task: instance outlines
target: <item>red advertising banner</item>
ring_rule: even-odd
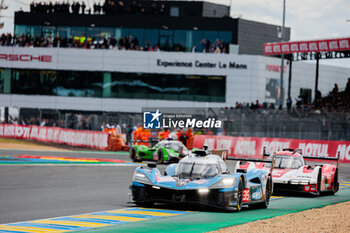
[[[246,137],[220,136],[201,135],[196,135],[193,142],[193,146],[197,148],[202,148],[203,145],[207,145],[211,149],[229,149],[229,157],[239,157],[262,158],[264,146],[266,149],[266,153],[272,153],[285,148],[291,148],[295,149],[298,148],[302,149],[303,155],[321,158],[335,158],[338,152],[340,153],[340,157],[342,162],[350,163],[350,141],[336,141],[314,140],[305,140],[281,138],[268,138]]]
[[[0,137],[9,137],[25,139],[30,139],[38,141],[46,142],[50,142],[75,146],[94,148],[107,150],[108,146],[108,133],[95,131],[66,129],[55,127],[31,126],[8,124],[0,124]]]
[[[336,39],[326,39],[322,40],[302,41],[288,42],[274,43],[268,43],[264,44],[264,55],[275,55],[286,54],[297,53],[320,52],[343,51],[350,50],[350,38],[338,38]]]
[[[20,125],[4,124],[0,124],[0,137],[10,137],[24,139],[28,139],[30,136],[30,131],[31,127],[29,126]]]

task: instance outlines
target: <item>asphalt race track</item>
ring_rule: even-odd
[[[0,166],[0,223],[5,223],[69,215],[90,212],[123,208],[128,207],[127,203],[128,199],[128,188],[135,166],[71,166],[68,164],[67,166],[3,165]],[[25,154],[40,155],[53,155],[81,157],[122,159],[123,160],[129,161],[128,155],[124,154],[94,153],[38,152],[11,151],[1,150],[0,155],[21,155]]]
[[[0,224],[51,218],[89,213],[124,209],[129,208],[136,208],[131,204],[127,204],[129,191],[128,187],[131,180],[134,169],[138,164],[132,164],[127,153],[97,152],[54,152],[32,151],[10,150],[0,150],[0,194]],[[29,164],[1,164],[1,161],[7,161],[6,156],[19,156],[21,155],[29,155],[56,156],[80,158],[94,158],[120,160],[125,161],[125,163],[106,164],[105,163],[85,164],[57,164],[55,163],[47,165],[37,164],[33,165]],[[350,181],[350,164],[342,164],[340,168],[340,178]],[[163,217],[175,215],[179,213],[165,210],[159,213],[155,210],[155,214],[148,214],[152,217]],[[234,161],[229,161],[228,165],[231,170],[234,166]],[[136,214],[143,210],[137,209],[130,209]],[[162,171],[166,165],[157,165]],[[128,216],[132,216],[131,211]]]

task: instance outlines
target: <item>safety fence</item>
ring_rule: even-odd
[[[45,142],[49,142],[68,145],[72,146],[92,148],[107,150],[109,145],[109,134],[104,132],[83,130],[77,130],[67,129],[56,127],[49,127],[29,125],[7,124],[0,124],[0,137],[6,137],[24,139],[29,139],[37,141]]]
[[[231,108],[203,108],[201,112],[193,110],[192,117],[199,119],[214,118],[222,121],[222,128],[218,129],[209,129],[215,134],[223,134],[228,136],[251,137],[288,138],[318,140],[350,140],[350,113],[346,112],[328,112],[324,109],[320,110],[316,110],[301,108],[293,108],[289,110],[285,109],[281,110],[277,109],[253,109],[247,108],[243,109]],[[120,127],[122,133],[127,133],[130,128],[134,128],[143,123],[142,113],[104,112],[95,113],[89,112],[72,112],[60,110],[40,109],[33,109],[21,108],[19,118],[25,121],[16,121],[20,124],[33,125],[37,125],[54,126],[68,129],[83,130],[93,130],[97,131],[101,130],[101,126],[107,125]],[[195,132],[206,133],[204,129],[194,129]],[[184,113],[180,109],[179,113]]]
[[[223,109],[218,112],[217,118],[223,121],[223,129],[226,135],[232,136],[251,137],[287,138],[321,140],[350,140],[350,113],[331,113],[324,110],[307,110],[294,108],[290,110],[285,109],[281,110],[275,109]]]
[[[193,146],[197,148],[201,148],[205,145],[207,145],[209,149],[228,149],[228,157],[239,157],[262,158],[264,149],[265,148],[267,153],[271,153],[288,148],[294,148],[292,149],[300,148],[304,156],[311,156],[317,158],[336,158],[339,151],[340,161],[350,163],[350,141],[337,141],[315,140],[302,140],[298,139],[276,138],[240,137],[228,136],[200,135],[196,135],[193,142]]]

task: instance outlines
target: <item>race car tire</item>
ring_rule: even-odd
[[[135,202],[136,205],[141,207],[150,208],[154,207],[154,203],[152,202]]]
[[[242,207],[243,197],[243,182],[242,177],[240,177],[238,186],[237,191],[237,196],[236,207],[236,211],[238,212],[240,211]]]
[[[164,159],[163,152],[160,148],[160,150],[158,150],[158,162],[162,164],[163,162],[164,164]]]
[[[322,174],[321,167],[318,174],[317,183],[317,188],[315,194],[316,198],[318,196],[320,196],[321,192],[321,184]]]
[[[272,184],[271,177],[269,176],[266,183],[266,188],[265,201],[262,203],[256,204],[255,207],[258,208],[267,208],[269,204],[270,199],[272,191]]]
[[[334,181],[332,185],[333,187],[333,189],[330,193],[330,195],[334,195],[338,190],[339,192],[339,187],[338,174],[338,170],[337,168],[334,174]]]
[[[140,162],[141,160],[142,159],[138,159],[137,156],[136,149],[134,148],[132,148],[130,152],[130,157],[133,162]]]
[[[147,192],[145,188],[141,187],[134,187],[132,191],[133,199],[134,203],[138,206],[145,207],[153,207],[154,203],[155,202],[149,201],[147,199]]]

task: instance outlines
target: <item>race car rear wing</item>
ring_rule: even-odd
[[[273,171],[276,159],[276,153],[274,153],[272,159],[263,159],[247,158],[234,158],[230,157],[226,159],[229,160],[231,160],[247,162],[254,162],[269,163],[273,164],[271,166],[270,172],[272,173],[272,171]]]
[[[337,168],[339,168],[340,164],[340,152],[338,151],[337,157],[331,158],[319,157],[303,156],[304,159],[317,160],[335,161],[337,161]],[[302,150],[300,149],[295,149],[285,148],[287,149],[283,149],[283,151],[289,151],[299,153],[302,155]],[[266,153],[266,147],[264,147],[263,150],[263,157],[268,157],[271,155]]]
[[[302,154],[302,150],[298,148],[296,149],[286,148],[282,150],[285,151],[289,151],[294,153],[292,154],[297,153]],[[266,152],[266,147],[263,147],[263,157],[267,157],[271,155],[267,153]]]
[[[337,163],[337,168],[339,168],[340,164],[340,152],[338,151],[337,157],[332,158],[316,157],[307,156],[303,156],[304,159],[317,160],[333,161],[336,161]]]
[[[226,159],[229,160],[241,161],[248,162],[259,162],[268,163],[272,163],[272,160],[270,159],[263,159],[247,158],[238,158],[234,157],[236,158],[229,157],[229,158]]]

